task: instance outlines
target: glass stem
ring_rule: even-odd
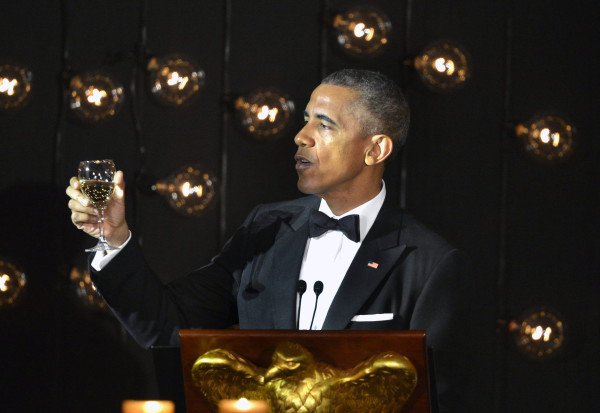
[[[107,243],[104,233],[104,222],[105,218],[104,213],[104,208],[100,208],[102,209],[99,209],[99,220],[98,222],[100,234],[99,235],[99,242],[103,243]]]

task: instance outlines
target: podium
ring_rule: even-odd
[[[430,387],[424,331],[360,331],[354,330],[332,331],[259,330],[180,330],[181,362],[187,412],[211,412],[210,405],[205,399],[200,389],[193,384],[192,369],[197,359],[209,350],[224,349],[233,352],[260,367],[269,367],[273,353],[278,345],[283,342],[297,343],[309,351],[317,361],[343,370],[347,370],[377,354],[388,351],[392,351],[408,358],[417,372],[417,384],[401,412],[412,413],[431,412]]]

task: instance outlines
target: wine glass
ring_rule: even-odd
[[[81,190],[89,200],[93,207],[97,209],[99,213],[98,227],[100,231],[98,243],[93,247],[85,250],[86,252],[103,251],[117,249],[108,244],[104,235],[104,217],[105,210],[114,190],[114,177],[116,170],[116,166],[112,160],[107,159],[105,160],[92,160],[80,161],[78,171],[78,177]]]

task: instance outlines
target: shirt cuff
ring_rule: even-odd
[[[91,263],[91,267],[96,271],[100,271],[115,257],[119,254],[120,250],[124,247],[131,241],[132,235],[131,231],[129,231],[129,235],[126,241],[115,249],[104,251],[97,251]]]

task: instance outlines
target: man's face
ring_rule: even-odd
[[[298,149],[295,157],[298,176],[298,188],[303,193],[319,195],[327,199],[327,196],[351,196],[357,192],[365,182],[365,156],[371,141],[362,134],[359,121],[361,117],[356,111],[360,110],[359,105],[353,104],[356,97],[356,92],[341,86],[323,84],[317,87],[313,92],[304,114],[306,124],[298,133],[295,138]]]

